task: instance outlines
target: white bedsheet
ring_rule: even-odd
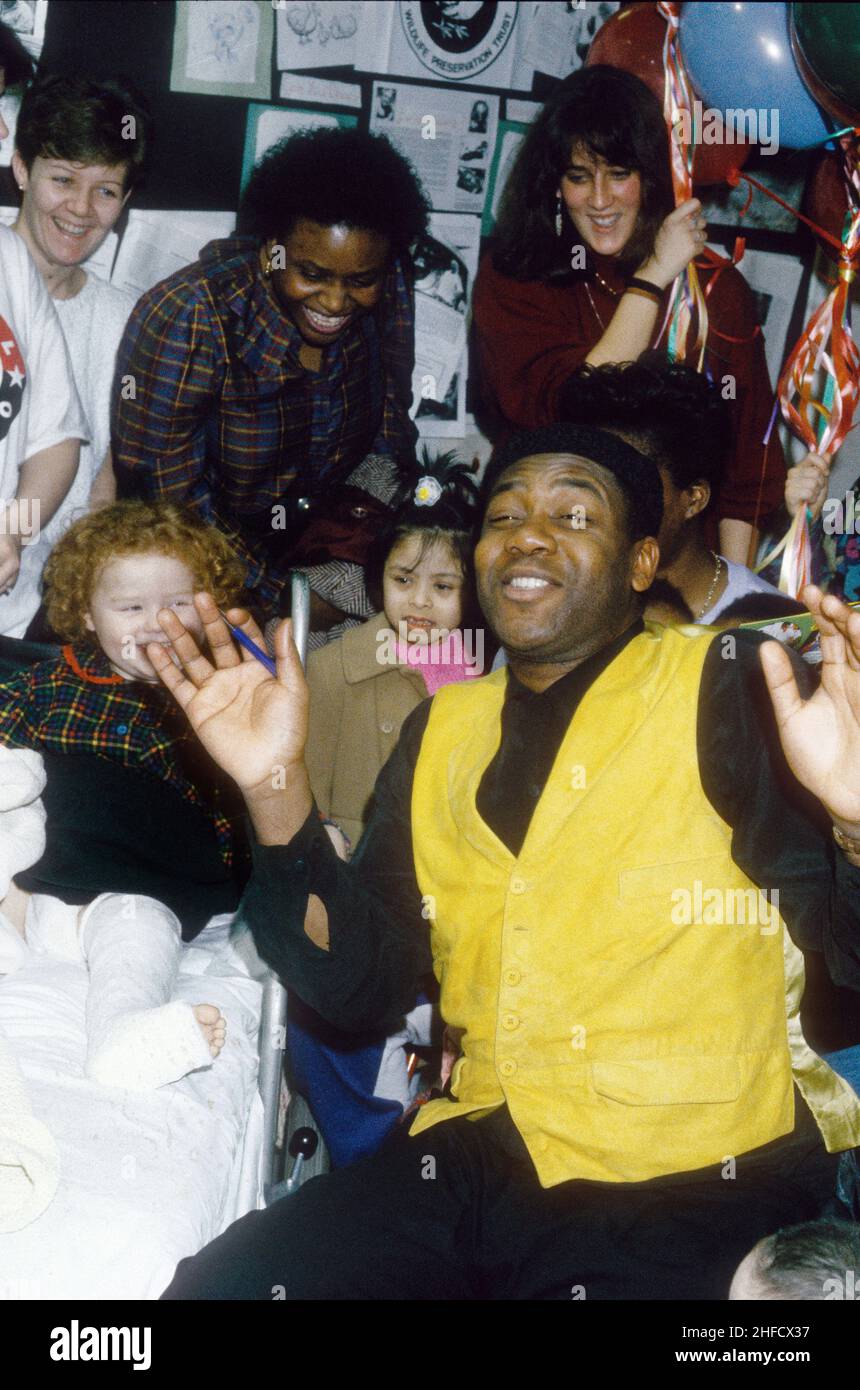
[[[9,1041],[25,1079],[33,1113],[49,1127],[59,1146],[61,1169],[59,1193],[41,1217],[23,1230],[0,1236],[0,1299],[155,1299],[169,1283],[179,1259],[196,1252],[237,1217],[258,1205],[262,1111],[256,1087],[261,986],[249,977],[237,954],[226,944],[223,927],[204,934],[185,953],[176,997],[217,1004],[228,1020],[227,1045],[213,1065],[148,1095],[97,1086],[85,1078],[84,1012],[87,982],[85,968],[33,953],[21,970],[0,980],[0,1028]]]

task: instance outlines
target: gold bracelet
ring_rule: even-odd
[[[837,827],[832,824],[832,832],[834,840],[838,847],[845,853],[856,857],[860,857],[860,839],[854,839],[848,836]]]

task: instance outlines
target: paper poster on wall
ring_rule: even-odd
[[[265,0],[177,0],[170,88],[174,91],[246,98],[269,98],[271,90],[271,60],[274,28],[272,6]]]
[[[360,85],[356,83],[333,81],[285,71],[281,76],[279,96],[283,100],[298,102],[311,102],[326,106],[338,105],[350,107],[360,110],[362,103],[362,94]]]
[[[757,320],[761,327],[770,378],[775,385],[785,358],[793,345],[788,339],[788,333],[801,285],[804,267],[801,258],[764,251],[755,251],[747,248],[739,267],[753,294]],[[714,245],[713,249],[723,255],[724,247]]]
[[[419,239],[413,250],[415,273],[415,366],[413,376],[413,417],[430,416],[447,419],[458,397],[451,394],[451,381],[461,364],[466,344],[466,318],[478,262],[480,238],[479,221],[475,216],[449,213],[432,213],[427,234]]]
[[[506,101],[505,112],[506,119],[510,122],[520,122],[524,124],[529,124],[534,120],[541,109],[541,103],[523,99],[508,98]]]
[[[524,122],[511,120],[500,122],[489,176],[487,196],[482,223],[482,235],[487,236],[491,235],[495,225],[500,200],[515,157],[519,149],[528,127]]]
[[[482,214],[490,160],[495,141],[499,106],[499,97],[415,85],[374,82],[370,116],[370,131],[386,135],[412,163],[434,208]]]
[[[230,237],[235,226],[235,212],[185,212],[172,210],[156,211],[132,209],[114,262],[111,283],[138,298],[157,283],[196,261],[202,248],[210,241]]]
[[[14,32],[29,55],[36,60],[40,57],[43,48],[48,7],[48,0],[4,0],[0,7],[0,22]]]
[[[15,144],[18,115],[21,103],[21,92],[19,88],[5,92],[0,97],[0,117],[8,129],[8,133],[0,143],[0,166],[10,166]]]
[[[369,26],[357,50],[356,65],[370,71],[448,82],[462,82],[503,87],[510,86],[516,55],[515,35],[517,31],[519,5],[510,0],[499,3],[471,3],[467,0],[439,0],[435,3],[419,3],[415,0],[397,0],[397,3],[376,4],[373,8],[373,27]]]
[[[294,0],[283,0],[277,5],[275,13],[277,68],[296,70],[353,65],[363,23],[363,11],[369,7],[360,0],[313,0],[309,3],[298,3]]]
[[[420,438],[425,439],[455,439],[462,440],[466,432],[466,416],[465,405],[467,378],[467,359],[465,348],[452,377],[443,400],[424,399],[415,418]]]
[[[242,166],[241,187],[243,191],[252,169],[266,151],[279,141],[302,129],[313,129],[325,127],[354,127],[357,123],[357,117],[347,113],[335,113],[309,109],[291,109],[252,103],[248,109]]]
[[[562,78],[582,67],[595,34],[619,7],[619,3],[604,2],[583,4],[559,3],[555,0],[548,3],[537,3],[534,18],[529,30],[528,41],[525,48],[525,58],[539,71],[553,77]]]

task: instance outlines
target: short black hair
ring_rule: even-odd
[[[685,363],[669,361],[662,353],[653,349],[632,362],[594,366],[586,365],[569,378],[559,393],[558,408],[562,419],[619,434],[668,472],[678,490],[704,479],[716,494],[732,440],[731,413],[717,386]]]
[[[758,1247],[756,1281],[766,1291],[771,1291],[774,1298],[808,1301],[822,1300],[827,1297],[826,1285],[833,1280],[842,1291],[842,1298],[854,1295],[853,1280],[860,1276],[860,1225],[850,1221],[823,1219],[784,1228],[762,1241]],[[852,1282],[851,1295],[846,1295],[846,1277],[850,1274]]]
[[[6,88],[20,86],[31,78],[34,66],[33,62],[16,33],[5,23],[0,22],[0,70],[2,70]]]
[[[717,615],[721,626],[730,619],[740,625],[744,623],[763,621],[770,619],[776,621],[782,618],[805,614],[808,610],[801,603],[787,595],[760,591],[748,593],[735,600]]]
[[[519,460],[541,454],[575,455],[588,459],[611,473],[622,495],[625,506],[625,521],[630,542],[658,534],[663,516],[663,490],[658,468],[653,461],[615,434],[599,429],[568,423],[558,423],[512,435],[496,449],[487,466],[481,485],[481,519],[486,512],[490,497],[501,475]]]
[[[40,75],[24,93],[18,118],[15,139],[16,148],[29,171],[37,157],[108,166],[126,165],[125,191],[142,183],[150,162],[152,141],[152,118],[145,99],[131,84],[122,79],[101,81],[57,75]]]
[[[305,219],[326,227],[338,225],[376,232],[389,238],[393,257],[403,257],[417,237],[426,231],[430,207],[413,167],[384,137],[349,128],[324,128],[313,130],[301,130],[278,143],[262,157],[250,176],[238,214],[238,231],[264,242],[289,236],[298,220]]]

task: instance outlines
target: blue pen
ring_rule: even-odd
[[[219,609],[220,616],[223,618],[235,640],[255,657],[273,676],[277,674],[275,662],[251,639],[239,628],[232,624],[226,617],[223,612]]]

